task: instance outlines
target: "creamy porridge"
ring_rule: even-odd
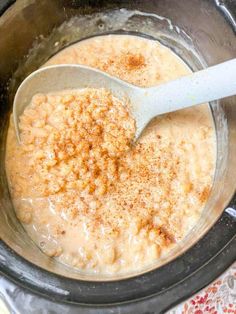
[[[104,89],[84,89],[57,92],[44,95],[35,95],[30,105],[25,109],[20,121],[22,144],[17,143],[12,120],[10,124],[7,142],[6,167],[11,193],[17,216],[31,237],[45,253],[64,263],[85,271],[103,274],[116,273],[138,270],[154,262],[181,241],[198,221],[211,189],[215,164],[215,136],[210,112],[207,105],[203,105],[161,116],[152,121],[138,142],[133,146],[132,141],[135,130],[135,124],[125,105]],[[141,86],[153,86],[184,75],[190,72],[184,63],[167,48],[155,41],[127,35],[109,35],[86,40],[69,47],[50,59],[46,65],[66,63],[84,64],[98,68],[129,82]]]

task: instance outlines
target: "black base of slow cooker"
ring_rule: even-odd
[[[104,283],[98,282],[84,282],[61,277],[61,279],[27,262],[18,256],[0,240],[0,251],[5,259],[11,261],[12,268],[6,267],[0,262],[0,270],[9,280],[13,280],[15,285],[20,285],[26,294],[31,295],[37,295],[37,300],[39,305],[35,304],[35,310],[45,302],[51,313],[58,313],[57,307],[62,301],[64,304],[63,308],[70,313],[127,313],[131,314],[146,313],[162,313],[176,304],[186,299],[210,283],[227,269],[236,259],[236,238],[235,234],[236,226],[236,198],[224,212],[219,220],[211,230],[193,247],[177,259],[158,269],[137,277],[125,280]],[[33,266],[40,281],[36,281],[29,274]],[[20,308],[29,314],[26,307],[24,310],[24,304],[19,304]],[[43,286],[44,281],[52,285]],[[64,289],[65,285],[70,291]],[[56,286],[61,289],[55,289]]]

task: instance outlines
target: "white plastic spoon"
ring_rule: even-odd
[[[14,122],[18,139],[20,143],[19,121],[19,117],[30,103],[33,96],[37,93],[45,93],[69,89],[77,89],[90,87],[95,88],[105,88],[110,90],[116,97],[129,99],[131,106],[131,113],[136,121],[136,140],[151,119],[158,115],[174,111],[206,102],[219,99],[236,94],[236,58],[232,60],[219,64],[181,78],[155,87],[145,88],[141,88],[128,83],[96,69],[80,65],[59,65],[42,68],[32,73],[22,82],[17,91],[14,99],[13,110]]]

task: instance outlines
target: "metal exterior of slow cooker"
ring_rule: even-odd
[[[235,259],[236,255],[235,248],[236,240],[235,235],[236,223],[234,215],[229,210],[224,212],[219,220],[215,225],[198,243],[177,259],[158,269],[140,276],[125,280],[113,282],[90,282],[80,281],[58,276],[48,272],[28,262],[13,251],[2,241],[0,241],[0,269],[3,274],[24,288],[31,289],[36,293],[41,294],[57,302],[64,302],[90,305],[90,313],[99,313],[97,308],[100,308],[102,313],[117,311],[119,302],[119,313],[147,313],[151,312],[158,313],[162,312],[171,306],[191,295],[206,285],[223,272]],[[80,305],[80,311],[76,308],[76,313],[88,312],[88,308]],[[150,1],[147,10],[150,12],[155,5],[155,1]],[[229,206],[231,208],[236,208],[236,197]],[[80,5],[81,1],[66,1],[74,4],[72,5]],[[7,9],[7,0],[1,9]],[[101,1],[95,1],[97,6],[101,5]],[[2,82],[2,91],[5,84],[3,77]],[[118,0],[113,6],[121,5]],[[106,305],[106,309],[102,309],[97,305],[102,306]],[[9,261],[8,266],[3,260]],[[52,304],[52,311],[56,305]],[[224,15],[228,13],[224,9]],[[5,102],[3,97],[0,101]],[[141,5],[137,0],[137,5]],[[145,7],[141,9],[145,12]],[[71,306],[71,310],[76,305]]]

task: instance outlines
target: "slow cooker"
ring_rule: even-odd
[[[51,56],[70,44],[89,37],[113,33],[138,35],[158,40],[176,53],[194,70],[225,61],[236,57],[236,0],[179,0],[121,1],[43,0],[1,0],[0,5],[0,143],[0,180],[0,274],[20,289],[25,297],[15,299],[19,313],[161,313],[190,296],[211,282],[235,261],[236,229],[236,97],[231,97],[209,104],[213,116],[217,141],[217,159],[214,183],[209,200],[197,225],[187,237],[169,255],[150,268],[136,274],[111,278],[92,278],[74,271],[46,256],[39,249],[29,238],[16,218],[9,194],[4,166],[6,133],[10,116],[14,94],[21,81],[30,73],[47,61]]]

